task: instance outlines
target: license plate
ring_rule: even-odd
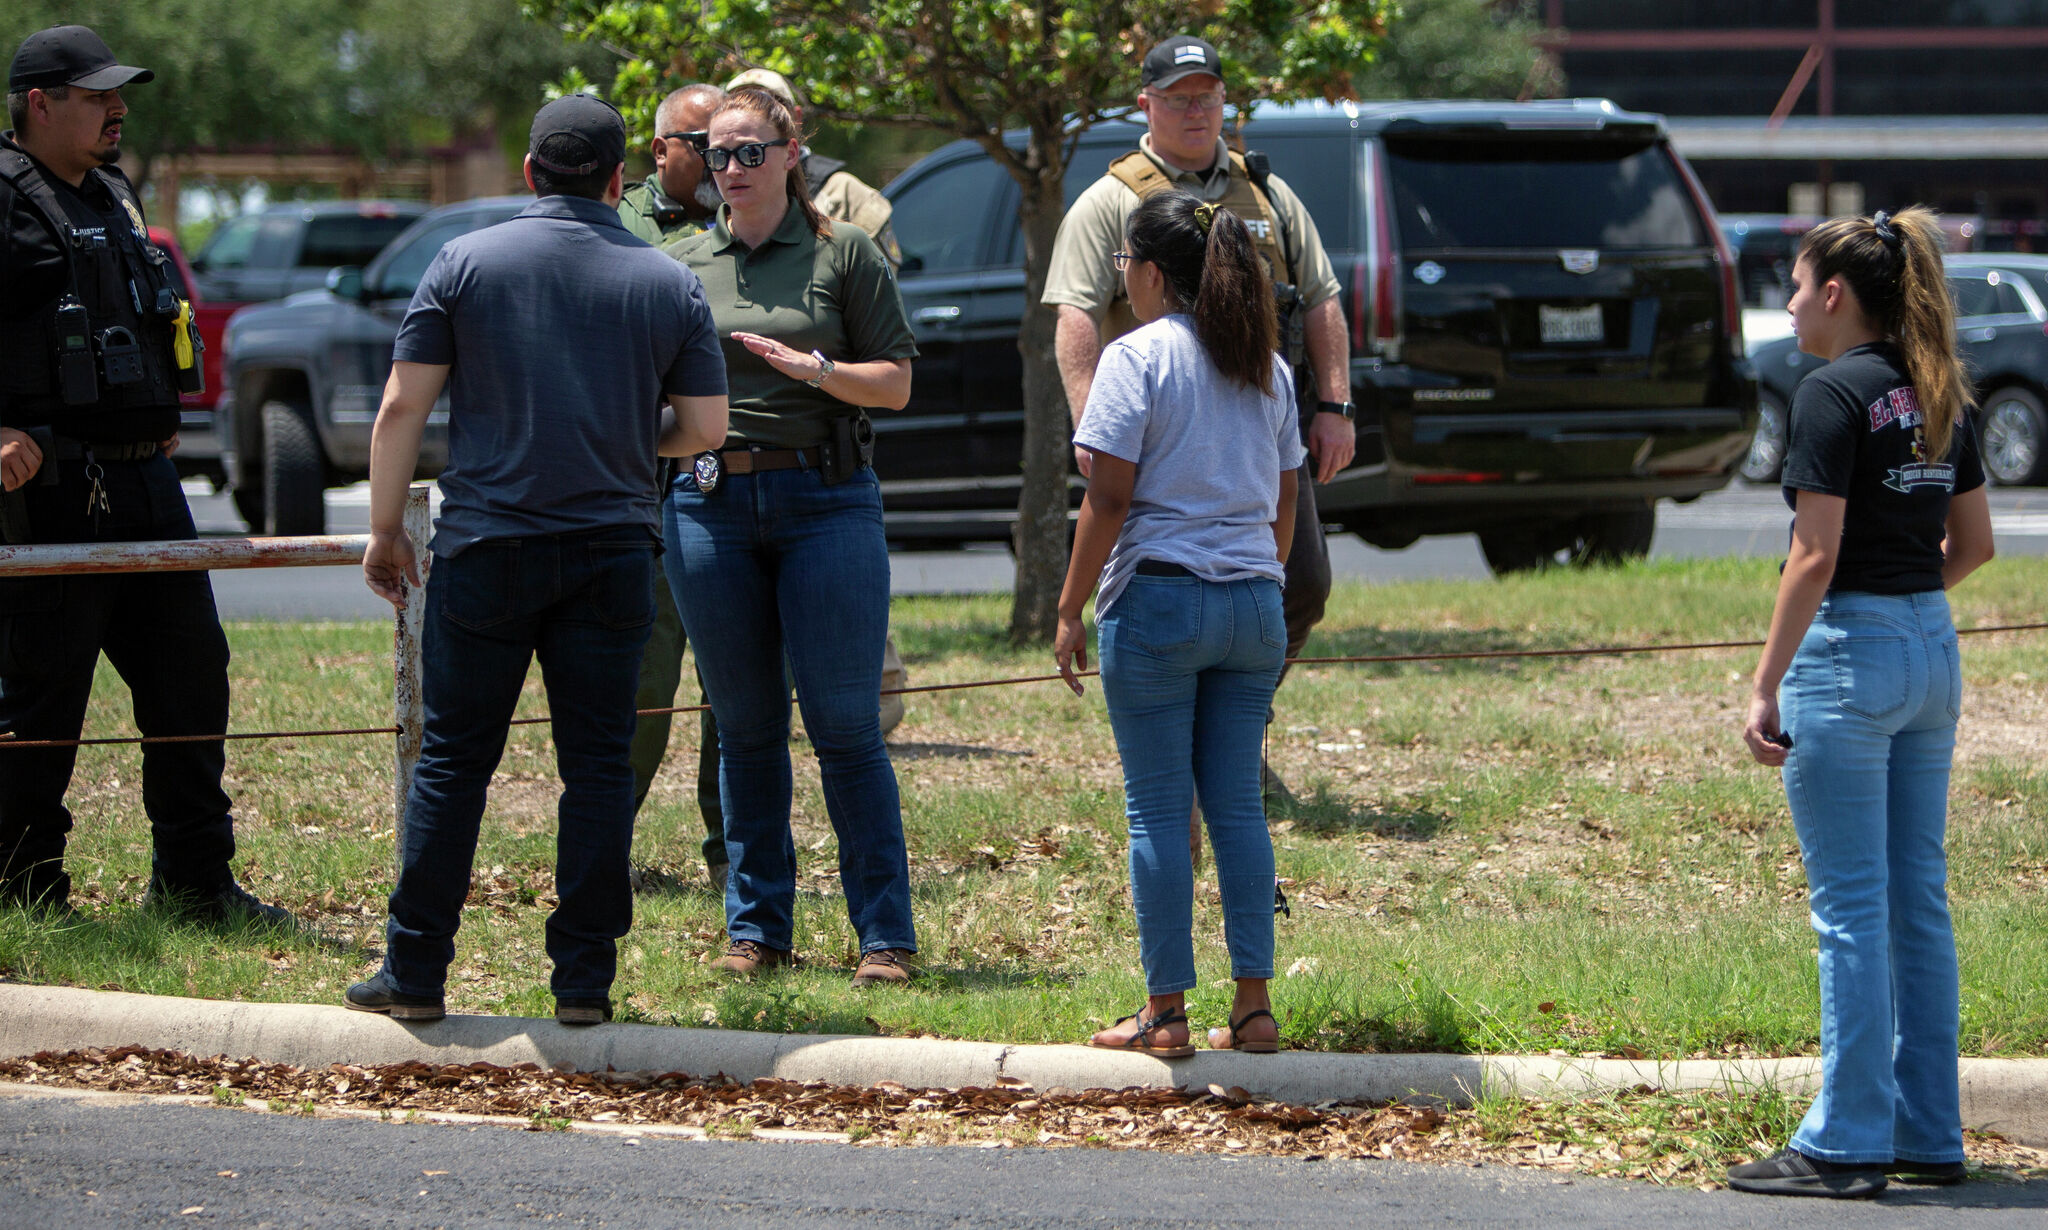
[[[1604,325],[1601,305],[1594,305],[1573,308],[1539,305],[1540,341],[1546,344],[1563,343],[1596,343],[1604,340]]]

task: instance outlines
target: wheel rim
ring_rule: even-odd
[[[1786,441],[1786,427],[1782,410],[1773,403],[1766,401],[1760,405],[1758,422],[1749,453],[1741,468],[1744,477],[1752,481],[1765,482],[1776,478],[1782,465]]]
[[[2032,408],[2014,399],[2007,399],[1994,404],[1986,415],[1982,442],[1984,466],[1993,478],[2002,483],[2022,483],[2034,471],[2040,455],[2041,441]]]

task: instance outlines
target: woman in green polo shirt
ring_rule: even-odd
[[[722,336],[732,424],[723,451],[698,456],[667,492],[665,567],[717,721],[727,850],[727,950],[716,966],[740,974],[792,962],[795,853],[789,823],[792,787],[786,659],[820,767],[828,812],[837,835],[841,881],[862,954],[854,985],[906,981],[915,944],[899,796],[875,706],[888,613],[889,571],[878,484],[865,459],[870,435],[863,407],[899,410],[907,403],[916,348],[888,262],[863,231],[827,220],[808,198],[800,166],[801,135],[788,108],[762,89],[740,89],[712,113],[704,158],[725,201],[711,229],[668,248],[698,276]]]

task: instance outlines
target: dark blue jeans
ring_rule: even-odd
[[[718,723],[721,793],[730,866],[727,888],[727,935],[786,950],[793,948],[795,853],[791,829],[790,701],[784,663],[793,675],[805,728],[819,761],[828,815],[837,835],[841,884],[863,953],[885,948],[915,949],[907,861],[897,783],[881,733],[876,701],[888,615],[889,569],[878,486],[871,469],[829,486],[815,470],[795,469],[733,476],[707,497],[687,472],[672,485],[666,504],[666,570]]]
[[[421,757],[407,799],[399,879],[390,900],[385,967],[399,990],[413,995],[440,995],[469,884],[489,778],[501,758],[511,716],[533,658],[541,664],[563,792],[559,800],[555,908],[546,923],[546,946],[553,963],[552,990],[559,999],[602,999],[609,995],[616,968],[616,943],[632,923],[628,867],[635,809],[629,751],[635,723],[632,703],[641,655],[651,624],[655,542],[641,526],[483,541],[433,563],[427,586],[423,654],[424,737]]]
[[[225,731],[229,715],[228,647],[218,619],[208,576],[200,571],[25,578],[0,581],[0,730],[23,740],[79,738],[98,660],[102,651],[131,690],[135,720],[143,735],[211,734]],[[209,741],[147,745],[141,751],[143,804],[153,832],[152,878],[172,890],[208,891],[226,883],[235,848],[229,799],[222,789],[223,743]],[[108,507],[97,520],[86,514],[85,462],[46,456],[44,465],[58,467],[59,482],[24,489],[36,541],[50,543],[194,538],[194,526],[172,462],[160,454],[145,461],[101,463]],[[0,887],[7,895],[62,900],[70,885],[61,864],[73,818],[64,803],[76,759],[76,749],[0,750]]]

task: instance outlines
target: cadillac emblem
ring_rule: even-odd
[[[709,495],[717,489],[722,481],[723,469],[721,458],[716,451],[707,451],[697,455],[694,459],[692,469],[693,475],[702,494]]]
[[[1559,252],[1563,268],[1568,272],[1575,275],[1586,275],[1596,271],[1599,265],[1599,252],[1595,250],[1566,249]]]

